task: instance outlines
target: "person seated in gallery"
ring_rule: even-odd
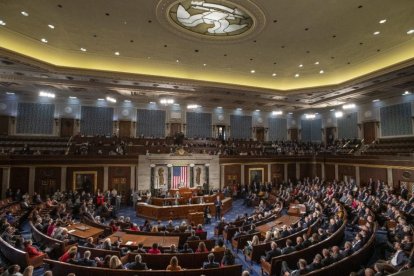
[[[158,247],[158,243],[153,243],[152,247],[149,249],[147,253],[149,254],[158,255],[156,254],[161,254],[161,252],[159,248]]]
[[[270,262],[273,257],[276,257],[281,255],[282,254],[280,249],[278,247],[276,243],[277,242],[272,242],[271,245],[271,249],[270,251],[266,251],[265,256],[262,256],[262,260],[263,258],[266,262]]]
[[[146,263],[142,262],[142,256],[139,254],[138,253],[135,257],[135,258],[134,262],[131,262],[126,264],[126,268],[130,270],[148,270]]]
[[[196,236],[196,234],[195,230],[191,230],[191,234],[187,239],[187,241],[191,241],[200,240],[200,237],[198,236]]]
[[[184,243],[183,248],[183,249],[178,252],[180,253],[193,253],[193,250],[190,248],[188,243]]]
[[[203,267],[201,268],[206,269],[213,268],[217,268],[221,265],[219,263],[215,262],[215,255],[213,253],[209,253],[211,254],[208,254],[208,261],[203,263]]]

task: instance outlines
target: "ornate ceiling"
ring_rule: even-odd
[[[181,2],[173,0],[111,1],[74,0],[70,1],[40,0],[33,1],[9,0],[0,2],[0,91],[12,90],[28,94],[43,89],[55,90],[61,98],[73,95],[86,99],[112,95],[139,102],[156,100],[164,96],[174,97],[178,102],[233,108],[237,107],[292,110],[323,107],[351,101],[364,101],[401,95],[401,91],[413,88],[414,38],[414,1],[358,0],[339,1],[335,0],[281,0],[181,1],[188,14],[183,12],[186,24],[197,24],[198,32],[194,35],[171,18],[171,12],[176,11]],[[235,20],[241,13],[253,20],[247,31],[235,30],[247,22]],[[210,32],[224,32],[218,39],[215,35],[204,35]],[[217,7],[220,3],[228,8]],[[225,32],[233,34],[230,38]]]

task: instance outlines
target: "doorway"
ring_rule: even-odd
[[[325,130],[326,138],[325,136],[326,141],[325,139],[327,145],[332,145],[334,143],[335,139],[335,129],[337,128],[333,127],[327,127]]]
[[[181,123],[171,123],[170,128],[170,136],[173,137],[177,134],[182,132],[181,129]]]
[[[123,138],[127,138],[131,137],[131,121],[119,121],[119,137]]]
[[[363,125],[363,132],[364,142],[365,144],[369,144],[376,140],[376,126],[377,122],[373,121],[374,122],[364,122]]]
[[[259,142],[264,142],[265,138],[265,131],[264,127],[257,127],[256,130],[256,140]]]
[[[223,125],[217,125],[217,138],[219,138],[221,140],[225,140],[226,138],[226,127]]]
[[[60,136],[63,137],[69,137],[73,136],[74,128],[74,119],[68,118],[61,118],[60,131]]]
[[[288,130],[290,131],[290,140],[293,141],[298,141],[298,129],[292,129]]]

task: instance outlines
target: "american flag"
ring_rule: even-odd
[[[188,187],[188,178],[187,173],[188,175],[188,170],[187,166],[175,166],[174,165],[173,170],[172,189],[178,189],[181,183],[183,183],[184,187]]]

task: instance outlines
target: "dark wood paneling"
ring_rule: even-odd
[[[119,137],[131,137],[131,121],[119,121]]]
[[[400,182],[413,182],[414,184],[414,168],[413,170],[403,169],[392,169],[393,181],[393,185],[395,189],[399,189],[400,187]],[[408,187],[409,189],[410,191],[412,187]]]
[[[2,188],[3,184],[2,186],[3,174],[3,168],[0,168],[0,196],[1,196],[3,191]]]
[[[366,185],[371,177],[374,180],[378,180],[378,179],[385,182],[386,184],[387,180],[387,169],[385,168],[379,168],[365,167],[361,167],[359,168],[360,174],[360,182],[362,185]]]
[[[319,163],[316,164],[314,164],[313,168],[313,172],[316,174],[312,176],[314,177],[319,176],[317,177],[321,178],[322,172],[322,165]]]
[[[325,178],[328,182],[329,181],[335,180],[335,165],[331,164],[325,164]]]
[[[97,188],[101,191],[103,191],[103,182],[104,168],[102,167],[68,167],[67,170],[67,190],[72,190],[73,180],[73,173],[77,171],[86,172],[86,171],[97,172]]]
[[[256,164],[258,165],[245,165],[244,174],[245,179],[245,183],[250,185],[249,173],[249,169],[253,169],[257,168],[259,169],[263,169],[263,178],[265,183],[269,181],[268,178],[268,167],[265,163],[265,165],[261,164]]]
[[[306,177],[312,177],[312,164],[308,163],[301,163],[300,166],[300,179],[302,179]]]
[[[296,163],[289,163],[288,166],[288,170],[287,168],[288,174],[288,179],[292,180],[292,181],[296,180]]]
[[[29,186],[29,168],[27,167],[12,167],[10,173],[10,186],[15,192],[18,188],[19,189],[24,193],[28,192]]]
[[[272,164],[271,167],[271,179],[272,183],[274,180],[276,183],[280,183],[284,181],[284,164]]]
[[[237,184],[241,182],[241,165],[235,164],[237,165],[232,165],[224,166],[224,186],[230,185],[233,184]]]
[[[40,167],[35,169],[35,184],[34,190],[39,193],[42,197],[49,196],[53,195],[54,192],[61,187],[61,168],[57,167]]]
[[[69,137],[74,135],[74,119],[70,118],[61,118],[60,132],[60,136],[63,137]]]
[[[0,135],[8,135],[9,123],[9,117],[7,116],[0,116]]]
[[[347,176],[349,182],[349,177],[352,177],[354,180],[356,175],[355,168],[354,166],[343,165],[339,165],[338,168],[338,177],[340,181],[344,180],[344,176]]]
[[[122,195],[122,200],[124,203],[128,202],[131,194],[131,188],[130,190],[131,180],[131,168],[129,167],[109,167],[108,172],[108,187],[110,190],[115,189],[119,192],[118,193]]]

